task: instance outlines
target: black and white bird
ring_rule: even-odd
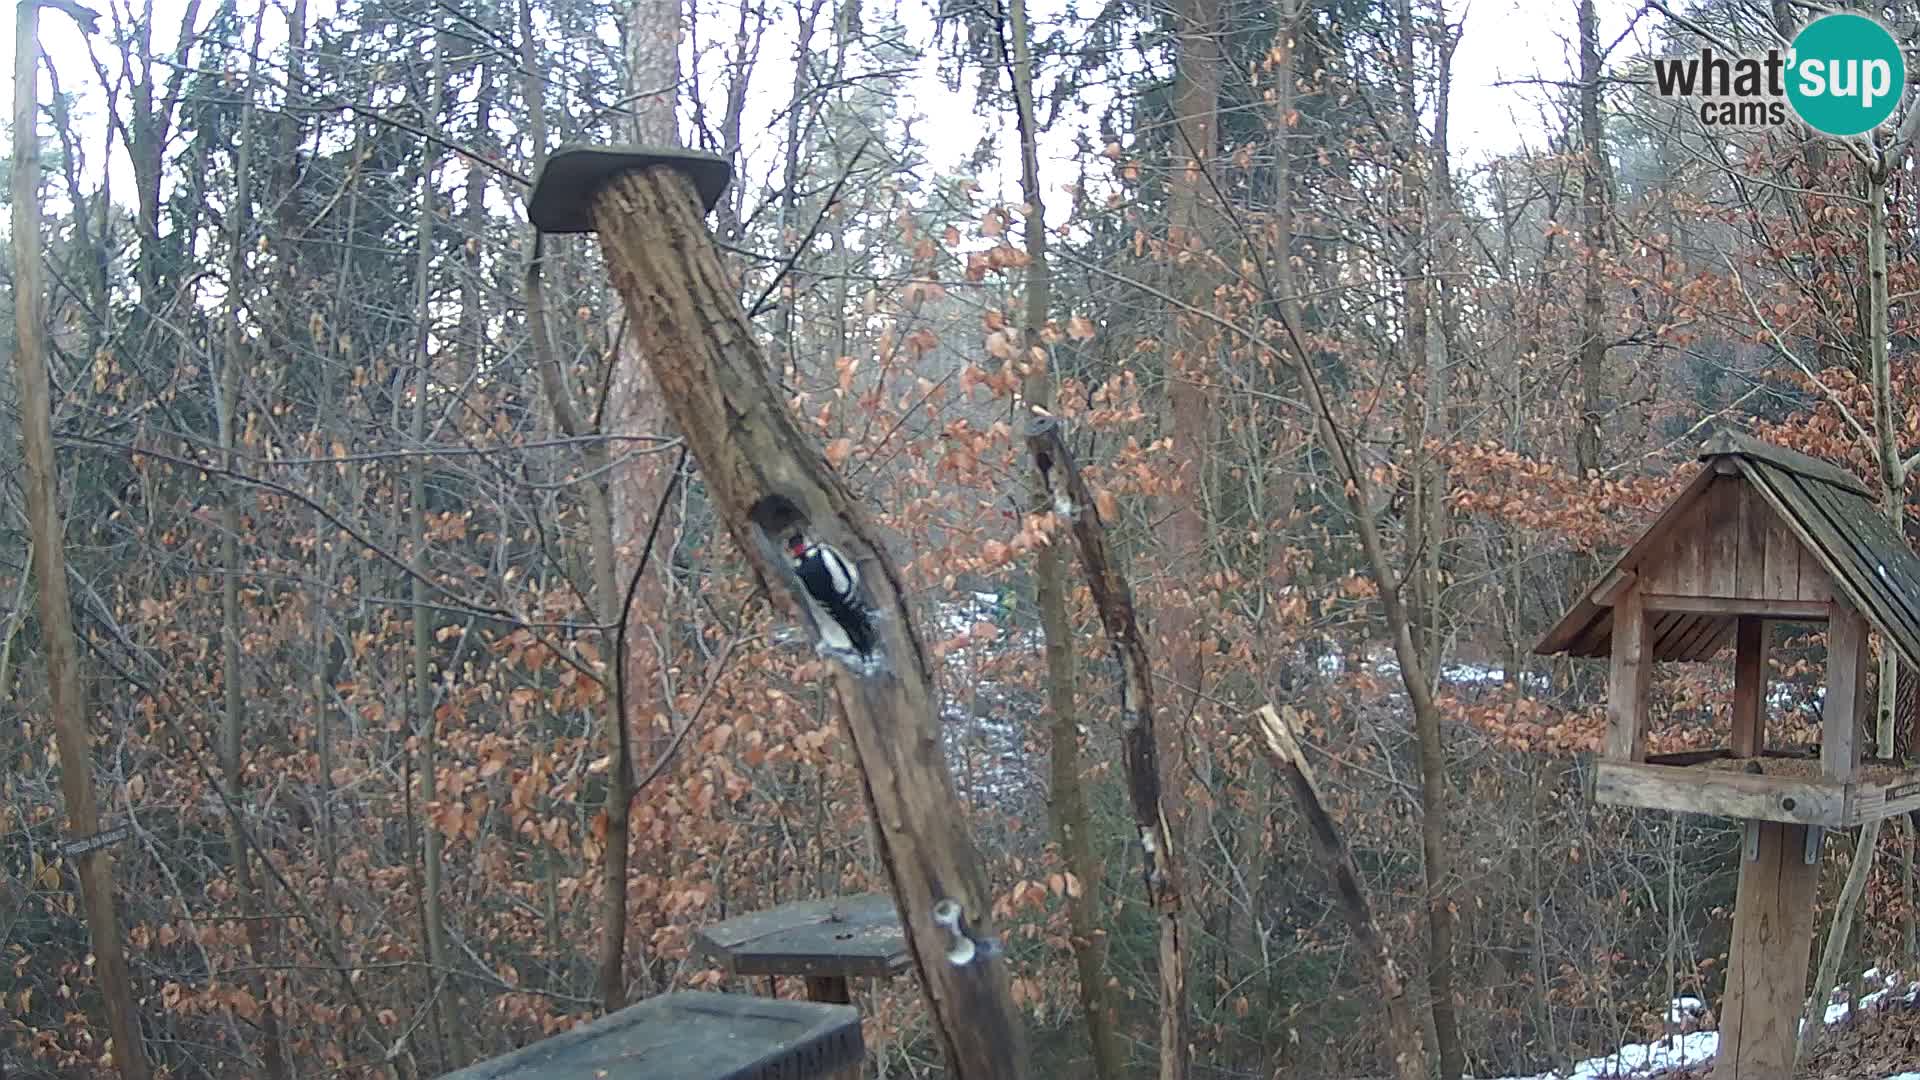
[[[824,645],[837,650],[855,652],[864,658],[872,656],[874,633],[868,613],[858,597],[859,575],[853,563],[831,546],[808,541],[802,534],[796,533],[788,539],[788,550],[795,575],[806,589]]]

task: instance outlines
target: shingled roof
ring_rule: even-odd
[[[1920,560],[1883,515],[1870,489],[1855,476],[1829,463],[1734,432],[1722,432],[1702,447],[1700,472],[1597,584],[1582,591],[1574,606],[1534,649],[1537,654],[1605,657],[1611,652],[1612,611],[1610,591],[1669,550],[1671,534],[1713,482],[1719,461],[1729,461],[1789,528],[1802,546],[1829,575],[1835,588],[1876,627],[1909,663],[1920,667]],[[1656,660],[1705,660],[1719,652],[1731,635],[1738,613],[1660,611],[1650,631]]]

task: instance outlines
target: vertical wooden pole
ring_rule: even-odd
[[[1829,605],[1827,685],[1822,714],[1821,755],[1823,777],[1829,780],[1847,781],[1853,779],[1860,757],[1859,728],[1866,698],[1866,676],[1869,666],[1867,626],[1863,617],[1846,601],[1836,597]]]
[[[838,976],[816,977],[808,976],[805,980],[808,999],[817,1002],[843,1004],[851,1004],[849,979]]]
[[[1639,762],[1644,760],[1646,751],[1647,696],[1653,658],[1641,595],[1637,583],[1621,594],[1614,604],[1608,713],[1609,719],[1605,752],[1609,760]]]
[[[851,1004],[850,983],[849,978],[838,976],[814,977],[809,975],[805,980],[807,997],[809,1001],[837,1004]],[[863,1063],[830,1073],[824,1080],[861,1080],[865,1071]]]
[[[1766,733],[1767,623],[1758,617],[1739,616],[1736,627],[1735,681],[1732,712],[1731,750],[1734,757],[1756,757],[1764,751]]]
[[[1741,864],[1725,994],[1721,1011],[1721,1041],[1712,1080],[1780,1080],[1793,1074],[1796,1034],[1807,979],[1818,867],[1804,862],[1807,826],[1759,821],[1759,858]]]

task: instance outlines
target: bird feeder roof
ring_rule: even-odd
[[[1831,581],[1833,590],[1867,618],[1908,663],[1920,665],[1920,559],[1887,520],[1869,488],[1851,473],[1824,461],[1734,432],[1722,432],[1701,448],[1699,473],[1603,577],[1587,590],[1535,648],[1536,654],[1604,657],[1611,653],[1613,598],[1638,578],[1645,578],[1688,542],[1687,533],[1698,525],[1703,502],[1717,478],[1742,480],[1789,530],[1803,552]],[[1655,660],[1706,660],[1726,645],[1740,614],[1766,614],[1765,605],[1756,603],[1751,611],[1741,610],[1742,596],[1729,596],[1699,605],[1702,610],[1649,612]],[[1758,558],[1750,541],[1735,557]]]

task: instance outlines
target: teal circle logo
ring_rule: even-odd
[[[1851,13],[1835,13],[1811,21],[1795,36],[1786,89],[1791,106],[1804,122],[1817,131],[1842,138],[1872,131],[1891,117],[1906,86],[1906,65],[1898,43],[1890,31],[1874,19]]]

